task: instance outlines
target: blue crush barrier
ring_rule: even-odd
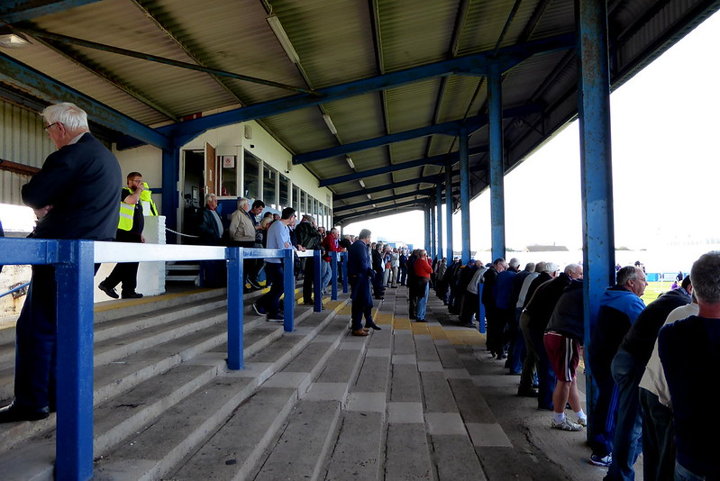
[[[283,258],[284,274],[284,296],[292,302],[284,302],[284,330],[291,333],[294,328],[295,281],[294,272],[294,257],[320,256],[319,250],[294,253],[293,249],[252,249],[200,246],[145,244],[129,244],[83,240],[60,240],[0,238],[0,265],[54,265],[57,285],[71,287],[57,290],[57,381],[56,462],[55,471],[56,479],[90,480],[93,474],[93,418],[94,264],[118,262],[226,260],[228,265],[227,273],[228,319],[228,369],[237,370],[244,368],[243,345],[244,303],[243,298],[243,259]],[[333,279],[337,279],[337,258],[333,255]],[[343,265],[344,293],[347,278],[344,261]],[[316,290],[316,300],[322,301]]]

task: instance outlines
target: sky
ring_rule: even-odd
[[[611,94],[612,157],[616,247],[651,249],[671,245],[712,241],[720,243],[720,196],[717,192],[720,188],[720,57],[715,50],[720,43],[720,11],[704,22],[660,57]],[[577,248],[582,247],[579,134],[577,120],[568,125],[505,177],[506,246],[518,250],[534,244],[554,244]],[[422,246],[424,242],[424,218],[422,212],[414,211],[351,224],[345,227],[344,233],[355,234],[362,228],[372,229],[374,237]],[[488,189],[471,201],[471,250],[486,250],[490,248],[490,212]],[[460,251],[460,219],[457,213],[453,220],[454,250]]]

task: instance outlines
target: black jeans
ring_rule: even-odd
[[[122,294],[134,293],[137,286],[137,274],[139,262],[126,262],[124,263],[117,263],[110,275],[101,283],[111,288],[115,288],[119,283],[122,283]],[[116,240],[117,242],[132,243],[141,243],[141,235],[129,232],[118,230]]]
[[[274,263],[266,262],[265,267],[267,282],[271,284],[271,290],[257,300],[256,304],[264,309],[270,317],[278,317],[279,311],[279,301],[284,291],[284,269],[282,263]],[[295,302],[291,298],[285,302]]]

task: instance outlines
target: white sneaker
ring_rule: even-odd
[[[587,417],[582,417],[577,419],[577,424],[578,424],[584,427],[587,427]]]
[[[558,422],[553,419],[551,423],[551,428],[556,429],[567,431],[579,431],[583,429],[581,425],[573,422],[566,418],[562,422]]]

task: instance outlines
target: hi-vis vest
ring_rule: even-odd
[[[133,228],[133,221],[135,206],[134,204],[130,204],[120,201],[120,214],[118,226],[118,230],[129,231]],[[152,193],[148,188],[141,193],[139,201],[143,206],[148,205],[151,215],[156,216],[158,215],[156,206],[151,197]],[[123,190],[128,192],[128,196],[132,194],[132,191],[128,188],[123,188]]]

